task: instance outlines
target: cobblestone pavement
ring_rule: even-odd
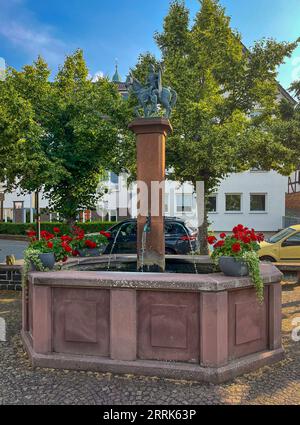
[[[154,378],[127,376],[119,376],[89,372],[63,371],[48,369],[32,369],[22,348],[19,334],[20,326],[20,293],[0,291],[0,317],[7,319],[7,330],[8,338],[7,342],[0,342],[0,404],[93,404],[103,405],[110,404],[114,405],[129,404],[161,404],[165,405],[184,404],[196,405],[213,404],[300,404],[300,342],[293,342],[291,337],[292,321],[293,317],[300,317],[300,286],[287,281],[283,285],[283,337],[286,354],[285,359],[276,365],[265,367],[255,372],[238,378],[231,382],[221,385],[211,385]]]

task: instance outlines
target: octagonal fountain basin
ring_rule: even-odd
[[[103,255],[99,257],[88,257],[69,259],[67,263],[63,266],[64,270],[93,271],[104,271],[127,272],[137,272],[137,255],[119,254],[115,254],[111,256],[107,255]],[[166,273],[173,273],[202,274],[213,273],[220,270],[214,264],[209,256],[185,255],[166,255]],[[144,272],[147,272],[146,266],[145,268]]]
[[[248,277],[234,278],[218,273],[199,274],[187,273],[149,273],[90,271],[81,269],[87,267],[98,268],[96,259],[84,259],[70,261],[66,269],[58,272],[30,272],[27,287],[23,289],[23,315],[22,338],[33,365],[41,367],[99,371],[104,372],[146,375],[220,383],[283,358],[281,343],[281,274],[275,266],[267,263],[260,266],[265,286],[264,304],[258,304],[254,287]]]

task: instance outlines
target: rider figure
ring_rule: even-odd
[[[156,73],[155,68],[153,64],[149,64],[149,74],[147,80],[147,87],[149,87],[149,89],[151,100],[153,105],[153,109],[152,113],[157,111],[157,104],[159,99],[160,91],[160,72]]]

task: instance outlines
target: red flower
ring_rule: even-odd
[[[42,232],[41,230],[40,236],[41,234],[41,238],[46,239],[48,235],[48,231],[44,230]]]
[[[106,237],[106,238],[110,238],[111,234],[110,232],[102,230],[101,232],[100,230],[100,234]]]
[[[63,235],[62,237],[61,235],[61,240],[64,242],[70,242],[72,241],[72,237],[68,235]]]
[[[51,249],[53,248],[53,242],[49,241],[47,244],[47,247]]]
[[[220,236],[222,239],[226,238],[226,233],[221,233]]]
[[[232,251],[236,253],[240,252],[241,251],[241,247],[240,243],[236,242],[238,243],[234,243],[232,246]]]
[[[224,240],[221,240],[217,242],[214,246],[214,248],[220,248],[224,246],[225,242]]]
[[[72,252],[72,248],[67,244],[66,243],[62,243],[62,246],[66,252],[71,253]]]
[[[97,243],[95,242],[90,240],[86,240],[85,243],[85,244],[88,248],[93,249],[97,247]]]
[[[214,236],[209,236],[208,235],[207,240],[210,245],[212,245],[216,242],[217,238]]]
[[[55,233],[60,233],[60,229],[58,227],[54,227],[53,230]]]
[[[33,230],[28,230],[27,232],[27,236],[30,238],[32,238],[36,236],[36,232]]]
[[[249,244],[251,242],[251,238],[248,236],[244,236],[243,235],[242,240],[245,244]]]
[[[72,253],[73,258],[74,257],[79,256],[79,251],[77,250],[73,250]]]
[[[257,236],[257,241],[260,242],[264,241],[264,234],[263,233],[259,233]]]
[[[83,238],[85,234],[84,230],[79,227],[75,226],[73,226],[73,233],[78,237],[75,239],[79,239],[79,240],[83,239]]]
[[[68,258],[66,255],[62,260],[64,262],[66,262]]]

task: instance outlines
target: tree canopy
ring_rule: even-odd
[[[295,165],[295,156],[300,150],[286,141],[274,136],[272,129],[279,114],[277,72],[278,66],[291,55],[298,41],[292,43],[278,42],[272,39],[264,39],[255,43],[253,47],[247,49],[242,43],[240,34],[231,28],[229,18],[217,0],[202,0],[194,21],[190,20],[189,11],[182,0],[174,0],[165,19],[162,32],[155,34],[155,39],[161,51],[161,63],[164,73],[164,85],[170,85],[178,92],[178,102],[171,118],[174,131],[167,144],[167,159],[170,178],[181,182],[188,181],[195,185],[197,181],[204,181],[207,195],[214,190],[221,180],[230,173],[243,171],[255,167],[260,167],[266,170],[273,169],[289,175]],[[149,53],[140,57],[135,72],[144,73],[145,64],[151,59]],[[202,233],[201,245],[205,246],[204,238],[206,229]]]
[[[40,57],[31,65],[26,65],[20,72],[10,68],[5,80],[0,86],[0,180],[6,180],[8,188],[18,185],[25,191],[34,191],[43,188],[54,210],[58,212],[67,219],[74,220],[79,209],[94,208],[98,195],[96,191],[99,179],[104,170],[113,168],[120,150],[119,146],[126,138],[127,117],[124,101],[118,93],[115,85],[104,78],[92,83],[88,75],[88,70],[84,60],[82,51],[79,50],[67,57],[63,65],[59,70],[54,80],[50,82],[50,71],[45,61]]]

